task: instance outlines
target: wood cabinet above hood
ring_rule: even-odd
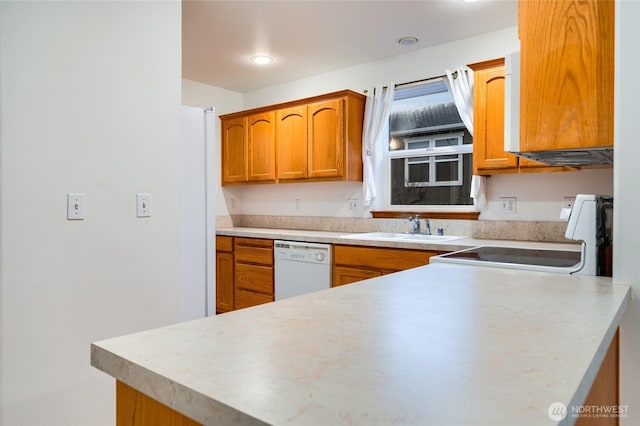
[[[597,0],[552,2],[535,0],[519,0],[519,34],[521,41],[519,100],[519,136],[516,143],[511,143],[507,150],[521,156],[552,165],[580,166],[613,164],[613,105],[614,73],[614,1],[601,1]]]

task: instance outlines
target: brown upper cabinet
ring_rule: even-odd
[[[510,173],[539,172],[552,172],[572,169],[565,167],[551,166],[508,153],[504,149],[505,99],[505,74],[504,57],[468,65],[474,72],[474,96],[473,169],[475,175],[488,175]]]
[[[222,182],[227,184],[244,182],[248,181],[247,164],[248,149],[247,140],[247,117],[239,117],[222,120],[222,143],[221,147],[222,163]]]
[[[511,171],[518,169],[518,157],[504,151],[505,89],[505,75],[504,58],[497,59],[468,65],[474,72],[474,133],[473,164],[474,174],[484,174],[488,171],[501,170]]]
[[[340,178],[347,170],[343,167],[345,154],[348,147],[344,146],[345,134],[343,127],[345,123],[343,119],[346,99],[332,99],[325,101],[313,103],[308,106],[308,132],[307,136],[308,154],[307,170],[309,178],[321,178],[330,177]],[[362,121],[359,126],[362,128]]]
[[[307,177],[307,143],[299,143],[307,140],[307,105],[302,105],[276,110],[276,116],[278,140],[277,159],[277,176],[278,180],[303,179]]]
[[[273,112],[262,112],[241,117],[237,117],[222,121],[222,181],[229,184],[235,183],[258,182],[275,182],[275,120]]]
[[[248,137],[247,141],[248,151],[247,157],[248,171],[248,182],[275,182],[275,116],[274,112],[262,112],[264,113],[252,114],[247,118],[248,128]]]
[[[339,180],[362,181],[362,131],[365,99],[363,95],[347,90],[310,98],[221,116],[222,128],[222,185],[261,183]]]
[[[613,147],[614,28],[614,1],[604,0],[574,0],[558,1],[536,0],[520,0],[518,29],[521,42],[521,63],[520,142],[522,151],[540,151],[556,149],[561,145],[563,149],[593,147]]]

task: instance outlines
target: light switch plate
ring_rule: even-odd
[[[85,194],[81,193],[67,193],[67,220],[83,220],[85,217]]]
[[[136,196],[137,213],[137,217],[151,217],[151,198],[150,194],[146,193],[137,193]]]

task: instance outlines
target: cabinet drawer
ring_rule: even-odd
[[[235,240],[235,245],[238,246],[257,247],[262,248],[266,248],[273,249],[273,240],[269,239],[254,238],[250,238],[236,237]]]
[[[236,245],[234,254],[235,256],[236,262],[242,262],[258,264],[269,266],[273,266],[273,250],[269,249],[253,247],[240,246]]]
[[[233,237],[227,236],[216,236],[216,251],[229,252],[233,252]]]
[[[374,270],[363,269],[348,267],[338,266],[333,267],[333,274],[332,287],[349,284],[371,278],[377,277],[382,275],[382,272]]]
[[[368,267],[376,270],[397,271],[408,269],[428,264],[430,257],[443,252],[404,249],[380,248],[334,245],[334,264],[361,267]]]
[[[241,289],[236,289],[234,294],[235,304],[235,309],[240,309],[258,305],[270,302],[274,300],[273,296],[270,296],[243,290]]]
[[[244,238],[235,238],[234,246],[235,246],[234,254],[237,262],[242,262],[259,264],[271,266],[273,265],[273,240]]]
[[[268,295],[273,296],[274,292],[273,283],[273,268],[264,266],[239,263],[235,263],[235,288],[249,290],[263,293]]]

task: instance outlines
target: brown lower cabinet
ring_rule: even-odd
[[[431,257],[443,252],[403,249],[340,245],[333,245],[333,251],[334,257],[333,262],[332,287],[348,284],[359,281],[428,264]]]
[[[619,406],[619,330],[617,330],[602,363],[585,401],[582,405],[584,407],[601,407],[603,408]],[[576,419],[575,426],[615,426],[619,425],[619,418],[616,416],[605,417],[591,416],[583,416]],[[567,415],[571,415],[570,411]]]
[[[273,240],[269,239],[246,238],[234,237],[234,309],[240,309],[274,301],[274,277]]]
[[[218,314],[234,310],[234,296],[233,281],[234,271],[233,248],[233,237],[223,236],[216,236],[216,313]]]
[[[120,381],[116,381],[116,426],[201,426],[201,424],[146,395]]]
[[[274,300],[273,240],[265,239],[216,236],[216,313],[222,313],[270,302]]]

